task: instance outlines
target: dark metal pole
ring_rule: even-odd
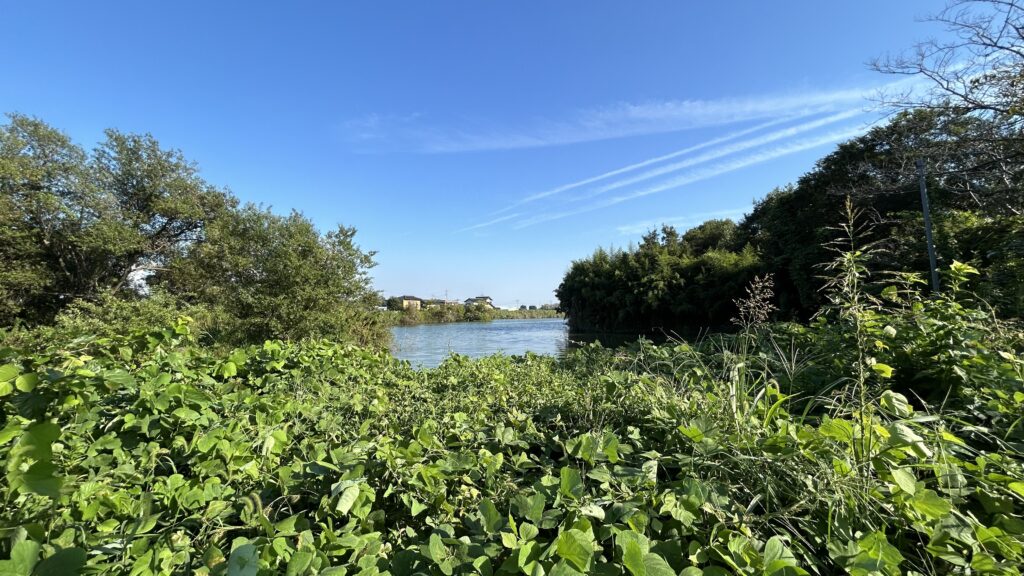
[[[936,293],[940,291],[939,277],[937,267],[937,260],[932,233],[932,225],[930,215],[930,210],[925,178],[923,161],[919,159],[915,162],[919,183],[927,247],[929,259],[932,290]]]

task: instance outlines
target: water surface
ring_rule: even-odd
[[[392,353],[398,358],[408,360],[414,365],[434,368],[452,353],[460,354],[476,358],[501,352],[508,355],[521,355],[528,351],[539,354],[562,355],[568,344],[568,331],[564,320],[560,318],[526,320],[496,320],[489,322],[475,322],[398,326],[391,329],[393,338]]]

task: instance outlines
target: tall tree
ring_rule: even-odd
[[[0,127],[0,237],[0,261],[10,273],[0,279],[0,307],[8,313],[32,322],[47,321],[76,298],[92,298],[102,291],[127,289],[130,279],[141,280],[200,237],[205,223],[225,212],[235,200],[202,180],[180,152],[162,149],[150,135],[128,135],[108,130],[106,140],[90,155],[73,143],[66,135],[35,118],[11,114],[9,123]]]
[[[380,299],[372,289],[368,271],[374,266],[373,253],[362,251],[354,241],[355,228],[341,227],[322,235],[309,219],[296,212],[286,216],[276,215],[267,209],[247,205],[213,222],[206,228],[204,240],[173,260],[166,270],[158,272],[156,280],[187,301],[210,306],[218,320],[211,325],[219,338],[231,341],[258,341],[269,338],[325,337],[376,345],[386,340],[379,321],[371,312]]]

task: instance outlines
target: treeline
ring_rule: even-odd
[[[961,260],[986,271],[973,288],[1003,316],[1018,317],[1024,313],[1024,202],[1021,185],[1024,174],[1024,146],[1018,122],[1009,123],[953,108],[905,111],[894,116],[889,123],[841,145],[795,184],[772,191],[738,222],[714,219],[681,234],[669,226],[646,234],[639,245],[626,250],[598,250],[590,257],[573,263],[556,293],[574,331],[677,332],[687,334],[703,328],[727,328],[737,310],[733,303],[756,275],[773,274],[781,319],[806,319],[822,306],[822,266],[834,258],[848,200],[859,215],[858,241],[876,247],[872,269],[916,273],[926,279],[928,267],[921,203],[913,159],[924,158],[940,268]]]
[[[554,309],[549,308],[508,310],[494,308],[481,304],[451,304],[442,306],[432,306],[419,309],[389,310],[381,312],[389,325],[401,325],[405,326],[423,324],[466,322],[485,322],[493,320],[516,319],[537,319],[561,317],[561,313]]]
[[[714,219],[682,234],[668,226],[648,233],[639,245],[625,250],[597,250],[591,257],[573,262],[556,293],[572,328],[578,331],[675,332],[690,334],[704,328],[718,329],[729,326],[745,287],[756,275],[773,275],[780,319],[806,319],[822,306],[823,267],[839,251],[850,249],[840,241],[851,234],[872,251],[871,269],[928,276],[928,262],[916,165],[921,160],[931,201],[939,268],[960,260],[985,272],[972,286],[1001,316],[1024,316],[1024,76],[1024,10],[1015,3],[980,0],[954,0],[933,19],[947,28],[955,42],[926,41],[907,53],[878,60],[871,66],[881,73],[918,77],[932,88],[882,96],[882,104],[893,113],[889,122],[839,146],[794,184],[772,191],[738,222]],[[838,230],[848,220],[847,201],[857,217],[857,230]]]
[[[367,272],[374,265],[373,253],[364,252],[354,241],[355,229],[342,226],[323,235],[302,213],[294,212],[283,216],[250,204],[241,205],[233,195],[204,181],[180,152],[163,148],[153,137],[107,130],[106,139],[90,152],[73,142],[67,135],[35,118],[12,114],[0,129],[0,325],[98,334],[115,333],[171,322],[179,315],[189,315],[209,340],[222,344],[239,344],[272,338],[295,339],[312,336],[379,346],[387,341],[386,327],[373,309],[379,296],[372,290]]]

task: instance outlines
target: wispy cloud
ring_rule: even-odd
[[[381,143],[389,147],[431,153],[444,153],[545,147],[660,133],[833,112],[865,105],[871,95],[894,84],[884,86],[730,98],[653,101],[638,103],[621,103],[574,112],[562,119],[541,118],[517,123],[528,127],[515,129],[491,122],[461,118],[439,123],[423,115],[384,115],[374,114],[348,121],[344,127],[346,138],[355,143]]]
[[[678,229],[687,229],[711,219],[739,219],[750,209],[748,207],[690,214],[685,216],[681,216],[647,220],[621,225],[615,228],[620,235],[634,235],[641,234],[664,225],[674,226]]]
[[[457,230],[455,233],[465,232],[482,228],[510,220],[522,215],[519,213],[515,213],[500,217],[481,223],[473,225]]]
[[[802,123],[728,145],[712,149],[704,153],[599,186],[573,198],[573,202],[582,201],[613,190],[630,186],[653,178],[710,162],[736,153],[782,140],[863,114],[860,109],[852,109]],[[494,213],[499,214],[520,207],[525,204],[552,197],[567,191],[598,182],[614,176],[623,174],[733,140],[783,122],[789,119],[780,119],[710,140],[663,155],[632,164],[591,177],[531,195]],[[481,228],[507,220],[502,218],[477,224],[474,228]]]
[[[744,136],[791,120],[789,117],[784,117],[718,137],[666,154],[638,162],[591,177],[567,184],[528,196],[497,212],[500,213],[525,204],[539,200],[625,173],[667,160],[688,154]]]
[[[849,110],[793,126],[712,150],[703,154],[677,162],[660,166],[633,176],[612,182],[594,189],[573,200],[583,200],[659,176],[671,173],[743,151],[788,138],[857,116],[861,114],[861,110]]]
[[[649,186],[578,208],[564,211],[542,213],[517,222],[513,227],[519,229],[592,211],[673,189],[732,172],[757,164],[813,148],[849,139],[864,133],[864,127],[860,126],[832,132],[827,134],[766,149],[725,162],[716,164],[699,170],[694,170]]]

